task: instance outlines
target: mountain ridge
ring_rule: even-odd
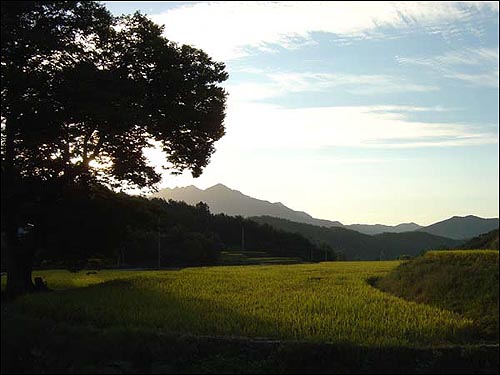
[[[493,230],[499,227],[499,218],[483,218],[473,215],[467,215],[465,216],[454,216],[448,219],[443,220],[417,230],[418,231],[422,231],[436,235],[456,239],[468,239]]]
[[[481,218],[474,215],[460,216],[454,216],[427,226],[422,226],[413,222],[394,225],[374,224],[353,224],[345,225],[338,221],[315,218],[303,211],[293,210],[281,202],[275,202],[254,198],[220,183],[203,190],[193,185],[181,187],[163,189],[151,195],[152,197],[182,201],[194,205],[201,201],[206,203],[210,208],[211,212],[216,214],[221,213],[232,216],[254,217],[263,216],[276,217],[296,222],[330,228],[335,227],[341,227],[369,235],[376,235],[384,233],[400,233],[416,231],[424,232],[443,237],[461,240],[471,238],[492,230],[498,228],[498,218]]]
[[[152,197],[177,200],[182,200],[189,204],[195,204],[201,201],[206,203],[210,208],[211,212],[216,214],[223,213],[232,216],[241,216],[245,217],[266,215],[273,216],[320,226],[341,226],[341,222],[314,218],[305,212],[293,210],[288,207],[281,202],[272,202],[251,197],[231,188],[219,183],[204,190],[196,188],[193,184],[186,187],[179,187],[171,189],[167,188],[153,194]]]

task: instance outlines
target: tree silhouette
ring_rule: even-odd
[[[146,147],[156,143],[166,154],[165,162],[175,174],[187,169],[196,177],[200,175],[215,150],[214,143],[223,136],[226,94],[219,84],[228,78],[224,64],[215,62],[201,50],[171,42],[162,36],[163,29],[140,13],[115,18],[101,5],[95,2],[13,2],[1,1],[2,85],[2,220],[7,246],[8,292],[16,295],[33,289],[31,269],[32,249],[23,248],[15,232],[29,220],[39,233],[44,224],[44,213],[55,199],[70,185],[88,186],[98,183],[114,186],[151,187],[160,181],[161,175],[149,162],[142,151]],[[28,201],[32,214],[26,214]]]

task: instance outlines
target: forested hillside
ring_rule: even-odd
[[[493,249],[499,250],[499,229],[496,229],[489,232],[485,233],[473,238],[460,247],[460,249],[488,249],[495,250]]]
[[[335,251],[339,253],[342,258],[348,260],[377,260],[396,259],[402,256],[416,256],[426,250],[456,247],[464,242],[417,231],[400,233],[385,233],[372,236],[360,233],[356,231],[338,227],[329,228],[310,225],[272,217],[263,216],[250,218],[262,224],[266,223],[271,225],[278,229],[284,230],[300,234],[312,241],[319,244],[326,244]]]
[[[221,250],[265,250],[272,256],[287,256],[310,260],[323,260],[325,248],[321,249],[299,234],[289,233],[239,217],[231,217],[223,214],[213,215],[205,204],[191,206],[184,203],[114,193],[102,187],[93,187],[90,192],[72,189],[49,208],[48,220],[44,223],[44,227],[34,232],[27,222],[22,241],[24,246],[32,246],[36,248],[35,265],[42,266],[84,267],[89,265],[104,266],[137,267],[157,267],[159,261],[162,267],[175,265],[216,264]],[[333,252],[328,259],[334,259]]]

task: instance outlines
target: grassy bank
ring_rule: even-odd
[[[464,250],[462,251],[436,251],[428,252],[423,256],[402,264],[385,277],[377,281],[377,286],[382,290],[412,301],[432,305],[458,313],[473,320],[476,327],[484,338],[498,341],[499,317],[499,252],[483,250]]]

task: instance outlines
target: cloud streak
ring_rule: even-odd
[[[282,149],[296,150],[303,149],[318,149],[330,147],[392,148],[447,147],[494,144],[498,142],[498,133],[481,127],[456,123],[440,123],[409,121],[409,114],[416,111],[421,112],[425,108],[404,106],[355,106],[333,107],[301,108],[290,109],[274,105],[258,103],[233,103],[229,107],[227,119],[227,134],[221,142],[220,149],[230,148],[234,150],[247,149],[257,150]],[[434,107],[428,111],[435,111]]]
[[[150,15],[154,21],[165,25],[165,33],[168,38],[182,43],[194,45],[205,50],[217,59],[228,60],[242,57],[248,55],[251,49],[273,51],[273,44],[291,50],[305,44],[314,43],[311,33],[320,32],[335,34],[340,38],[376,38],[385,37],[383,29],[395,29],[408,30],[419,27],[433,33],[457,33],[452,23],[458,21],[468,22],[472,16],[483,16],[498,13],[498,4],[483,3],[427,2],[309,2],[215,2],[193,3],[170,9],[160,14]]]
[[[420,65],[425,67],[438,73],[443,77],[462,81],[470,85],[499,88],[499,52],[498,48],[479,48],[475,49],[469,48],[465,48],[461,50],[451,51],[441,55],[420,58],[408,57],[396,57],[397,62],[404,64]]]
[[[247,82],[242,82],[228,85],[227,89],[231,97],[241,101],[261,101],[284,96],[292,93],[325,92],[336,88],[340,88],[351,94],[364,95],[368,95],[407,92],[426,92],[440,90],[437,86],[431,85],[417,84],[402,78],[386,75],[362,75],[327,73],[320,73],[304,72],[300,73],[288,72],[273,72],[269,73],[254,70],[253,73],[259,74],[259,81]]]

